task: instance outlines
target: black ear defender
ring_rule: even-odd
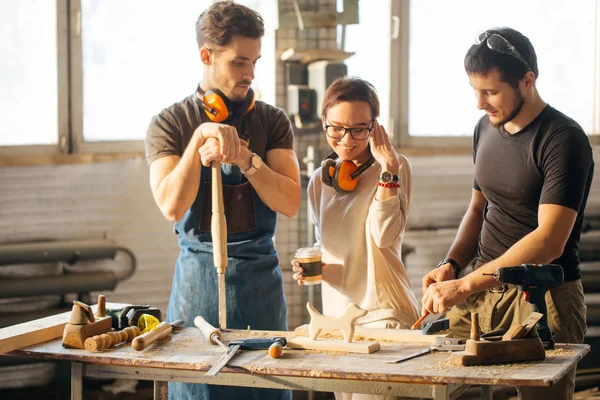
[[[255,96],[254,91],[250,87],[245,99],[241,102],[233,102],[218,89],[211,89],[202,94],[200,87],[198,87],[199,101],[202,107],[211,121],[219,123],[235,117],[240,117],[248,113],[254,108],[255,102]]]
[[[321,179],[324,184],[333,188],[340,194],[350,193],[356,189],[358,182],[358,177],[372,165],[376,161],[372,155],[364,164],[358,166],[351,161],[343,160],[337,161],[338,156],[334,151],[324,159],[321,164]]]

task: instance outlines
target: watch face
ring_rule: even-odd
[[[257,170],[261,165],[261,160],[259,156],[255,154],[252,158],[251,161],[252,167],[256,168]]]
[[[384,183],[388,183],[392,182],[393,176],[393,175],[391,172],[387,171],[383,171],[380,176],[380,178]]]

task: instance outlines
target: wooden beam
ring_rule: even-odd
[[[0,355],[18,349],[62,337],[65,326],[68,322],[72,311],[62,313],[0,329]],[[106,303],[107,309],[118,309],[124,307],[129,304],[121,303]],[[98,305],[95,305],[91,307],[95,311]]]
[[[295,337],[287,341],[287,347],[297,349],[305,349],[316,350],[333,351],[369,354],[380,350],[380,343],[364,342],[354,342],[348,343],[341,340],[330,340],[322,339],[312,340],[307,337]]]
[[[360,326],[355,326],[354,335],[354,340],[372,340],[377,341],[381,340],[395,342],[426,343],[434,344],[436,342],[436,338],[440,337],[444,338],[448,337],[452,337],[452,333],[441,333],[429,335],[423,335],[422,330],[398,329],[368,328]],[[297,327],[295,331],[298,335],[308,336],[308,324]],[[328,329],[322,330],[322,335],[326,334],[332,337],[342,337],[339,331]]]

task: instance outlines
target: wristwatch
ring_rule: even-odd
[[[398,182],[400,180],[399,179],[398,175],[396,175],[389,171],[383,171],[379,176],[379,180],[384,183]]]
[[[454,269],[456,279],[458,279],[460,275],[461,271],[461,269],[458,263],[454,260],[449,258],[445,258],[440,261],[436,268],[438,268],[443,265],[448,263],[451,264]]]
[[[242,171],[242,173],[246,176],[250,176],[257,172],[261,167],[263,163],[262,159],[256,154],[254,152],[251,158],[251,162],[250,166],[246,171]]]

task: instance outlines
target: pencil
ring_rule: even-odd
[[[427,311],[425,311],[425,314],[421,317],[412,325],[411,330],[415,330],[423,321],[429,314],[429,312]]]

